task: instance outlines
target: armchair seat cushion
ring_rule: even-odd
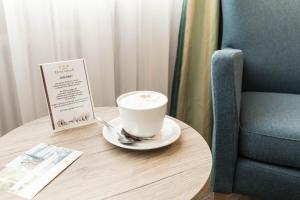
[[[300,168],[300,95],[280,93],[250,92],[243,92],[242,97],[240,120],[239,153],[243,156],[260,161],[279,165]]]

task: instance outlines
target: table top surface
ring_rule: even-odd
[[[0,166],[3,166],[27,150],[39,143],[46,143],[82,151],[83,155],[46,186],[34,199],[47,199],[51,200],[66,199],[138,199],[191,199],[200,194],[202,189],[208,181],[210,175],[212,164],[211,152],[207,144],[201,135],[189,126],[182,122],[176,120],[181,127],[182,135],[176,142],[169,146],[160,149],[145,151],[137,151],[122,149],[112,145],[105,140],[102,135],[102,125],[95,123],[87,126],[56,133],[52,132],[50,121],[49,117],[44,117],[23,125],[17,128],[0,138]],[[113,107],[101,107],[96,109],[96,115],[108,121],[119,116],[117,108]],[[5,193],[0,193],[0,199],[22,199],[17,196]]]

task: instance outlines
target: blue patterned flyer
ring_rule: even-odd
[[[0,192],[9,192],[17,195],[27,199],[31,199],[41,190],[52,180],[60,173],[78,158],[82,153],[82,152],[74,150],[41,143],[42,144],[37,145],[4,166],[0,172]]]

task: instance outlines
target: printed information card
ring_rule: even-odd
[[[89,124],[95,121],[95,116],[93,103],[88,78],[87,71],[84,59],[78,59],[52,63],[48,63],[40,65],[48,106],[50,116],[53,130],[57,131]]]
[[[18,195],[27,199],[31,199],[41,190],[52,180],[60,173],[72,163],[81,156],[82,152],[70,149],[42,143],[35,146],[4,166],[0,171],[0,192],[9,192]]]

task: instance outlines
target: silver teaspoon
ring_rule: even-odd
[[[118,134],[118,141],[123,144],[127,144],[127,145],[135,143],[135,140],[131,138],[127,138],[117,130],[116,130],[114,126],[110,125],[109,123],[102,119],[98,117],[95,119],[99,120],[97,121],[103,124],[103,125],[112,130],[116,133]]]
[[[126,138],[130,138],[136,141],[151,140],[155,140],[154,136],[150,137],[143,137],[135,136],[129,133],[123,128],[121,131],[121,135],[122,133]]]

